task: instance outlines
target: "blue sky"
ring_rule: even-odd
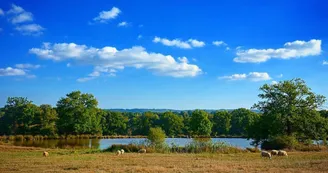
[[[302,1],[282,0],[260,2],[255,0],[241,1],[234,0],[214,1],[130,1],[125,0],[109,1],[72,1],[62,0],[26,1],[22,0],[0,2],[0,106],[4,105],[8,96],[25,96],[37,104],[50,104],[55,105],[59,98],[72,91],[77,90],[94,94],[101,108],[140,108],[209,109],[249,107],[258,101],[259,87],[266,83],[273,83],[298,77],[303,78],[314,92],[328,96],[328,43],[328,19],[327,2],[315,0]]]

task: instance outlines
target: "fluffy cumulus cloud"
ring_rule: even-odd
[[[19,31],[24,35],[41,35],[43,32],[44,28],[41,26],[37,24],[27,24],[25,25],[18,26],[14,29],[18,31]]]
[[[39,65],[35,65],[27,63],[25,64],[18,64],[14,65],[17,67],[15,68],[24,69],[36,69],[42,67]]]
[[[227,46],[227,44],[223,41],[213,41],[212,44],[216,46]]]
[[[264,72],[251,72],[247,74],[243,73],[245,74],[235,74],[228,76],[219,77],[219,79],[238,80],[248,80],[256,82],[258,81],[262,81],[271,80],[271,78],[268,73]]]
[[[137,46],[130,48],[119,50],[114,47],[107,46],[102,48],[89,47],[85,45],[80,45],[73,43],[58,43],[56,44],[44,43],[41,48],[33,48],[28,51],[33,54],[34,54],[43,59],[50,59],[56,61],[62,61],[69,60],[82,65],[90,65],[94,67],[94,71],[84,78],[78,79],[78,81],[82,82],[93,79],[101,75],[110,76],[115,76],[118,70],[122,70],[126,67],[141,68],[147,69],[155,74],[160,75],[176,77],[193,77],[201,74],[202,70],[197,65],[189,64],[186,57],[178,58],[178,62],[171,55],[164,55],[159,53],[147,52],[144,47]]]
[[[40,67],[40,65],[36,65],[30,64],[26,63],[28,64],[16,64],[15,67],[0,68],[0,76],[22,76],[28,78],[35,78],[36,76],[29,73],[31,69],[36,69]]]
[[[300,41],[298,40],[293,42],[289,42],[285,43],[283,48],[273,49],[272,48],[268,49],[253,49],[243,50],[239,49],[237,52],[237,57],[233,59],[235,62],[242,63],[258,63],[265,62],[272,58],[283,59],[299,58],[302,57],[320,55],[321,53],[321,40],[311,39],[313,40],[307,41]]]
[[[40,35],[44,29],[43,27],[38,24],[33,23],[29,23],[34,21],[33,14],[30,12],[26,11],[21,7],[14,4],[12,4],[11,9],[7,11],[7,16],[9,20],[15,27],[15,29],[24,35]]]
[[[118,23],[119,28],[120,27],[124,27],[128,26],[128,23],[125,21]]]
[[[190,39],[187,41],[183,41],[179,39],[176,39],[170,40],[166,38],[161,38],[156,36],[153,40],[154,43],[161,43],[166,46],[172,46],[184,49],[190,49],[194,47],[203,47],[205,46],[205,42],[194,39]]]
[[[121,10],[119,8],[115,7],[114,6],[111,10],[107,11],[101,11],[98,16],[93,19],[94,21],[98,22],[105,23],[112,19],[115,19],[121,12]]]
[[[16,68],[8,67],[6,68],[0,68],[0,76],[22,76],[26,75],[26,72],[24,70]]]
[[[189,39],[188,42],[194,47],[201,47],[205,46],[205,42],[196,40],[194,39]]]
[[[272,81],[271,84],[274,85],[278,84],[278,82],[276,81]]]
[[[24,12],[22,13],[17,15],[12,18],[11,21],[13,24],[23,23],[25,22],[29,22],[33,21],[33,17],[32,13],[28,12]]]
[[[328,65],[328,61],[323,61],[323,65]]]

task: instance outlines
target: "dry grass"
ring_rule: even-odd
[[[5,145],[0,145],[0,173],[13,172],[26,172],[30,173],[41,172],[83,172],[94,173],[117,172],[166,172],[236,172],[295,172],[299,173],[304,172],[327,172],[328,158],[328,152],[295,152],[289,153],[289,158],[281,157],[275,157],[271,160],[265,158],[261,158],[259,153],[222,154],[144,154],[128,153],[121,156],[117,156],[113,153],[100,153],[86,154],[85,150],[81,150],[74,152],[70,150],[55,149],[49,150],[49,158],[42,157],[43,149],[37,148],[17,147]]]

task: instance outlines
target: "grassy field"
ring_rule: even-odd
[[[271,160],[265,158],[261,158],[259,153],[223,154],[161,154],[149,153],[145,154],[127,153],[118,157],[113,153],[107,153],[93,152],[90,150],[81,150],[77,151],[60,149],[48,149],[50,156],[46,158],[42,156],[43,149],[37,148],[17,147],[5,145],[0,145],[0,173],[15,172],[26,172],[30,173],[41,172],[83,172],[94,173],[117,172],[183,172],[284,172],[282,173],[291,172],[328,172],[328,152],[290,152],[288,158],[282,157],[275,157]]]

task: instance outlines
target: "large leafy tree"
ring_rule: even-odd
[[[40,105],[38,114],[35,117],[35,123],[36,125],[33,130],[35,134],[48,135],[52,136],[56,134],[57,132],[56,121],[58,120],[58,116],[56,111],[51,105],[43,104],[44,105]]]
[[[262,93],[258,95],[262,100],[257,103],[253,107],[259,110],[263,113],[262,122],[262,129],[266,132],[266,136],[262,134],[262,137],[265,137],[281,135],[286,135],[290,136],[296,133],[302,132],[304,135],[308,130],[304,127],[308,126],[301,127],[301,122],[309,122],[315,119],[318,119],[318,115],[315,110],[319,108],[326,100],[324,96],[315,94],[311,90],[302,79],[297,78],[292,80],[282,81],[277,84],[273,84],[271,85],[267,84],[263,85],[260,89]]]
[[[200,110],[196,110],[192,112],[192,115],[190,121],[190,130],[191,130],[193,135],[206,136],[210,136],[212,127],[213,125],[209,119],[209,115],[206,111]]]
[[[165,112],[160,118],[160,120],[162,127],[167,135],[171,136],[181,134],[183,126],[183,121],[182,117],[181,117],[177,115],[172,112]]]
[[[127,130],[128,117],[124,116],[121,112],[117,112],[105,111],[105,112],[102,119],[102,124],[103,134],[108,135],[120,135],[127,134],[126,130]]]
[[[212,129],[212,133],[213,135],[226,134],[224,135],[228,134],[229,131],[231,127],[231,114],[227,111],[216,111],[213,116],[212,121],[213,125]]]
[[[2,114],[0,124],[0,133],[3,134],[7,135],[22,134],[29,134],[30,132],[30,128],[33,124],[34,116],[37,111],[37,106],[33,105],[31,101],[30,102],[27,98],[19,97],[9,97],[5,106],[2,110]]]
[[[155,127],[158,125],[159,116],[156,114],[152,112],[146,112],[141,115],[139,115],[135,116],[133,121],[134,126],[136,126],[134,133],[136,135],[148,135],[150,128]]]
[[[233,135],[246,136],[248,132],[249,129],[258,117],[259,115],[256,113],[251,111],[251,110],[243,108],[238,108],[240,109],[236,109],[231,112],[231,125],[230,134]]]
[[[57,123],[59,134],[92,134],[101,133],[101,114],[97,108],[98,102],[95,97],[91,94],[86,94],[79,91],[75,91],[67,94],[65,98],[61,98],[57,103],[57,110],[59,119]]]

